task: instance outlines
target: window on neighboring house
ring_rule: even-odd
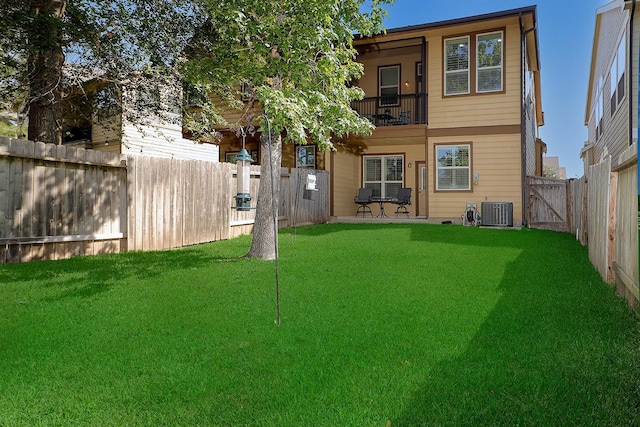
[[[244,101],[249,101],[251,98],[253,94],[253,86],[247,83],[242,83],[241,86],[241,100]]]
[[[395,197],[400,189],[403,185],[404,155],[389,155],[385,156],[363,156],[363,183],[365,188],[373,188],[373,197]]]
[[[463,145],[440,145],[436,146],[436,190],[471,190],[470,145],[466,144]]]
[[[458,38],[445,40],[445,95],[465,94],[469,92],[469,36]]]
[[[316,158],[316,145],[309,145],[307,146],[296,146],[296,167],[301,168],[315,168],[316,164],[315,162]]]
[[[379,67],[379,89],[380,105],[382,106],[399,105],[399,97],[398,99],[399,91],[400,67],[398,66]]]
[[[602,76],[600,76],[596,90],[596,95],[595,102],[596,100],[595,111],[595,136],[597,141],[602,134],[603,132],[603,110],[604,100],[602,92],[603,86],[603,80]]]
[[[626,59],[625,36],[623,35],[618,47],[616,54],[613,59],[610,70],[610,93],[611,113],[612,117],[620,105],[625,93],[625,81]]]
[[[485,92],[502,91],[502,86],[503,66],[502,31],[485,34],[481,34],[477,36],[476,64],[477,64],[477,92]]]

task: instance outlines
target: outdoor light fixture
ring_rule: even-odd
[[[250,211],[250,202],[252,198],[249,193],[250,189],[250,165],[253,160],[245,148],[242,148],[236,156],[237,172],[237,193],[235,197],[236,201],[236,209],[239,211]]]

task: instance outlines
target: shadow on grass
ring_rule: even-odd
[[[447,242],[468,238],[465,244],[519,246],[523,251],[508,267],[498,289],[502,296],[473,338],[458,356],[435,366],[393,425],[405,426],[428,425],[472,426],[479,425],[634,425],[638,420],[640,404],[640,324],[622,299],[615,297],[613,289],[602,282],[598,274],[588,261],[586,251],[569,234],[563,239],[548,239],[556,243],[550,246],[538,241],[548,233],[537,230],[506,233],[500,238],[498,230],[483,234],[481,230],[458,233],[454,236],[433,229],[423,234],[418,227],[415,233],[420,238]],[[536,275],[531,275],[531,264],[540,266]]]
[[[30,282],[44,282],[46,287],[54,287],[64,291],[49,300],[81,297],[90,297],[107,291],[115,283],[124,283],[133,279],[151,280],[159,278],[168,271],[193,269],[212,262],[223,261],[233,262],[239,258],[229,258],[217,252],[211,250],[210,246],[202,245],[166,251],[146,252],[132,252],[112,255],[82,256],[56,261],[35,261],[27,263],[0,266],[0,287],[3,283]]]

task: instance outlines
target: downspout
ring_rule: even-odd
[[[525,31],[522,31],[522,21],[520,21],[521,29],[521,56],[521,79],[520,83],[521,87],[521,140],[522,148],[522,180],[523,184],[522,199],[522,226],[528,226],[527,217],[528,187],[526,178],[527,176],[527,135],[525,101],[525,89],[526,85],[525,80],[527,71],[525,57],[526,53],[526,37],[528,33],[535,31],[536,27],[535,20],[533,27]],[[535,156],[535,139],[537,136],[537,122],[536,124],[536,134],[532,136],[534,139],[534,151],[533,155]],[[522,19],[520,13],[520,20]],[[533,113],[535,116],[535,111]]]
[[[526,148],[525,125],[524,89],[525,69],[525,35],[523,29],[522,14],[521,11],[518,15],[521,37],[520,46],[521,50],[520,71],[520,93],[521,123],[520,127],[521,139],[521,204],[522,226],[527,227],[527,217],[526,213],[527,207],[527,199],[526,195],[528,191],[526,183]]]
[[[526,63],[525,59],[526,51],[526,35],[530,32],[536,30],[535,21],[533,27],[525,31],[524,30],[522,20],[522,13],[520,12],[518,16],[521,35],[521,59],[520,64],[521,68],[520,73],[521,74],[520,81],[521,124],[520,128],[521,136],[521,173],[522,193],[521,197],[522,209],[522,226],[528,226],[526,213],[527,211],[527,198],[528,190],[526,177],[527,167],[526,121],[525,104],[525,91]]]
[[[421,57],[422,71],[421,80],[422,92],[426,95],[419,94],[422,98],[422,120],[425,125],[428,125],[428,110],[427,112],[428,99],[426,81],[427,70],[426,57],[426,37],[422,35]]]
[[[628,34],[629,40],[629,59],[628,63],[629,74],[628,78],[629,86],[629,105],[628,109],[629,115],[629,146],[633,145],[633,98],[631,95],[633,87],[632,65],[634,44],[633,43],[634,15],[636,4],[636,0],[632,0],[632,5],[631,9],[630,22]],[[637,139],[640,139],[640,120],[638,120],[637,127]],[[640,97],[638,97],[638,115],[640,118]],[[640,95],[640,76],[639,78],[638,93]],[[639,54],[638,64],[640,69],[640,56]]]

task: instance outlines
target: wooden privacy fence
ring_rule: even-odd
[[[224,239],[251,232],[256,209],[241,213],[234,209],[236,188],[235,164],[165,159],[123,155],[0,137],[0,263],[48,259],[60,259],[82,254],[116,253],[127,250],[159,250]],[[279,214],[279,227],[328,222],[329,217],[328,188],[328,172],[309,169],[282,169]],[[260,166],[252,166],[251,178],[252,209],[257,199]],[[318,191],[305,199],[304,185],[309,173],[315,173]]]
[[[567,232],[571,229],[571,206],[568,202],[568,192],[570,189],[566,180],[548,178],[533,176],[527,176],[527,187],[529,192],[527,213],[528,213],[527,221],[530,227],[536,228]]]
[[[0,136],[0,259],[2,263],[47,259],[65,258],[80,254],[93,254],[117,252],[121,250],[127,227],[126,166],[124,157],[114,154],[27,141],[11,140]]]
[[[578,180],[572,179],[567,181],[528,176],[527,181],[529,190],[528,211],[529,226],[573,233],[580,242],[588,247],[589,259],[604,280],[609,283],[615,283],[618,294],[625,297],[634,309],[638,309],[638,279],[637,182],[638,171],[636,146],[632,146],[621,155],[617,167],[613,168],[610,155],[598,164],[590,166],[586,175]]]

